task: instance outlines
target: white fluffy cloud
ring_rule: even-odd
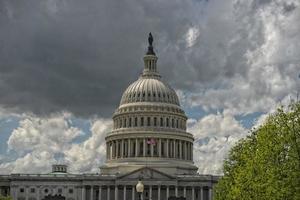
[[[99,167],[105,158],[105,143],[104,137],[111,127],[111,120],[99,119],[92,120],[90,128],[91,135],[85,140],[80,143],[75,143],[75,139],[84,134],[82,130],[72,125],[72,115],[68,113],[64,113],[42,118],[30,115],[25,115],[19,123],[19,127],[14,129],[8,140],[9,151],[17,153],[17,158],[13,161],[0,164],[0,169],[1,173],[46,173],[50,171],[52,163],[65,163],[69,165],[72,172],[96,172],[98,167]]]
[[[247,130],[238,122],[230,112],[225,111],[222,113],[210,114],[198,120],[190,120],[188,131],[192,133],[195,137],[194,148],[194,160],[195,164],[199,167],[199,172],[206,174],[222,174],[222,166],[223,160],[227,154],[229,150],[236,142],[247,134]]]

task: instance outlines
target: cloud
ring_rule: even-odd
[[[18,127],[12,132],[7,142],[11,156],[13,152],[17,153],[16,159],[10,159],[10,161],[0,163],[0,167],[1,173],[46,173],[50,172],[52,164],[59,163],[64,163],[69,165],[71,172],[98,172],[97,169],[104,162],[106,149],[105,146],[105,136],[111,128],[111,120],[103,119],[97,119],[91,120],[90,131],[91,135],[84,133],[80,128],[72,126],[72,115],[68,113],[61,113],[44,118],[40,118],[32,115],[24,117],[20,122]],[[74,141],[84,134],[87,134],[87,138],[82,141]],[[5,160],[6,155],[2,155],[1,159]]]
[[[232,146],[240,139],[246,136],[247,131],[234,117],[230,112],[225,111],[222,113],[210,114],[198,120],[190,120],[188,128],[188,131],[192,133],[195,137],[194,148],[194,162],[199,168],[198,172],[205,174],[222,174],[222,167],[223,161]]]

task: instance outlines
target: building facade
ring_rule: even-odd
[[[186,131],[186,125],[187,117],[181,107],[176,92],[166,83],[162,79],[157,68],[157,58],[152,45],[153,39],[150,33],[148,40],[149,44],[147,52],[144,58],[144,69],[138,80],[128,86],[123,95],[119,106],[113,115],[113,130],[106,135],[106,163],[100,169],[100,174],[72,174],[67,172],[67,165],[54,165],[51,173],[45,174],[13,174],[0,176],[0,194],[5,195],[11,195],[14,200],[45,200],[49,199],[82,200],[135,200],[139,199],[148,200],[165,200],[176,197],[189,200],[213,200],[212,187],[217,183],[219,176],[197,174],[197,168],[193,162],[193,135]],[[144,185],[143,193],[138,194],[135,187],[139,179]]]

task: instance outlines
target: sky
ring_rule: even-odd
[[[59,163],[68,164],[70,173],[99,173],[99,166],[105,162],[105,136],[112,128],[112,113],[117,108],[123,92],[129,84],[137,79],[143,68],[142,59],[147,47],[147,38],[149,31],[153,34],[155,51],[158,56],[158,69],[164,80],[174,88],[188,117],[188,131],[194,135],[194,160],[201,174],[222,174],[222,163],[231,147],[240,139],[247,136],[252,128],[262,124],[267,115],[275,111],[278,106],[287,104],[298,96],[300,89],[300,0],[174,0],[170,1],[158,0],[127,0],[123,1],[109,0],[0,0],[0,174],[21,173],[49,173],[52,164]]]

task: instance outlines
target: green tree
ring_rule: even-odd
[[[263,125],[258,128],[251,131],[250,135],[240,141],[230,150],[229,155],[225,160],[223,166],[224,175],[219,181],[214,190],[214,196],[216,200],[288,200],[300,200],[300,103],[296,102],[290,104],[287,108],[283,107],[279,108],[276,113],[269,116]]]
[[[13,199],[9,196],[7,197],[5,196],[1,196],[0,194],[0,200],[11,200]]]

